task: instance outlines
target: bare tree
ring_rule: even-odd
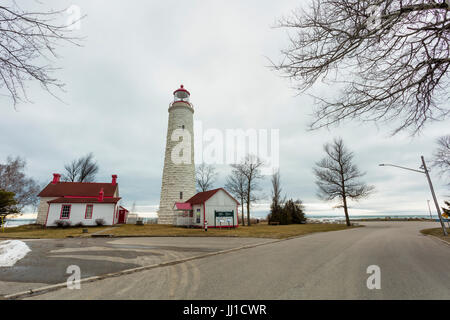
[[[399,121],[393,133],[407,129],[416,134],[428,122],[438,119],[445,119],[450,114],[449,103],[450,29],[450,18],[449,1],[417,0],[362,0],[313,0],[308,9],[295,11],[291,16],[280,21],[279,26],[293,31],[290,38],[290,46],[282,52],[284,59],[279,64],[274,64],[275,68],[297,83],[297,88],[301,93],[319,81],[325,82],[341,89],[337,99],[317,98],[318,105],[311,127],[313,129],[336,124],[345,119],[358,119],[364,121]]]
[[[316,183],[319,189],[318,194],[319,198],[330,202],[336,198],[340,201],[339,207],[343,207],[346,218],[347,225],[351,226],[348,211],[347,199],[358,200],[367,197],[374,191],[374,187],[366,184],[358,180],[366,173],[362,173],[353,162],[354,155],[344,145],[343,140],[341,138],[333,140],[333,143],[328,143],[324,145],[324,150],[326,155],[321,161],[317,162],[314,171],[316,178]]]
[[[99,169],[97,162],[94,161],[93,153],[90,153],[85,156],[78,159],[74,160],[68,164],[65,165],[66,172],[63,176],[63,180],[71,182],[91,182],[95,180],[95,176]]]
[[[247,155],[241,163],[237,164],[233,164],[232,167],[245,177],[245,188],[246,186],[245,195],[245,200],[247,208],[247,225],[250,226],[251,225],[250,218],[250,207],[252,203],[258,200],[258,198],[254,191],[259,190],[259,180],[263,177],[260,171],[261,168],[265,163],[257,157],[252,155]]]
[[[214,166],[213,165],[209,165],[205,163],[202,163],[197,167],[196,172],[197,191],[199,192],[203,192],[212,189],[218,175]]]
[[[285,201],[285,197],[283,198],[281,197],[282,187],[281,189],[280,174],[278,170],[277,172],[273,173],[272,178],[271,176],[272,192],[272,202],[270,206],[270,212],[268,216],[268,219],[269,223],[276,220],[279,222],[283,208],[282,206]]]
[[[66,172],[63,177],[63,180],[71,182],[73,182],[77,181],[77,178],[79,174],[80,168],[79,162],[78,158],[77,160],[74,160],[70,163],[65,165],[65,168]]]
[[[231,173],[227,178],[227,181],[225,185],[225,189],[229,191],[232,195],[239,199],[241,206],[242,225],[245,226],[244,211],[244,207],[247,191],[246,183],[247,179],[242,173],[241,171],[234,169]]]
[[[278,171],[273,174],[271,178],[272,190],[272,207],[273,205],[275,209],[282,205],[285,201],[285,197],[283,198],[281,197],[282,187],[281,189],[280,175],[279,171]]]
[[[0,164],[0,189],[10,192],[15,194],[14,198],[17,203],[16,206],[20,212],[25,206],[36,206],[38,202],[37,194],[40,192],[40,186],[34,179],[27,177],[25,173],[26,163],[25,159],[18,156],[15,158],[8,156],[6,164]]]
[[[62,41],[77,45],[77,38],[69,36],[70,30],[67,25],[59,25],[56,21],[66,10],[42,12],[26,11],[19,7],[15,1],[11,1],[9,6],[4,4],[0,6],[0,90],[4,91],[12,100],[15,106],[20,101],[29,101],[26,92],[26,82],[32,80],[37,81],[43,89],[53,95],[53,89],[62,89],[64,84],[51,75],[57,69],[49,64],[44,63],[50,61],[51,57],[56,58],[56,46]]]
[[[440,137],[437,141],[438,147],[435,152],[433,161],[432,166],[440,171],[441,175],[448,178],[450,175],[450,135]]]

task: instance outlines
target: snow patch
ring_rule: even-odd
[[[0,267],[9,267],[13,266],[16,262],[25,257],[27,253],[31,251],[25,242],[17,240],[9,240],[0,242]]]

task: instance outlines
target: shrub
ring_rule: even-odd
[[[100,218],[101,219],[96,219],[95,222],[97,226],[102,226],[106,224],[104,223],[106,223],[104,219]]]
[[[77,227],[84,227],[84,224],[82,222],[79,222],[73,226]]]
[[[305,223],[306,220],[304,214],[304,207],[302,201],[298,200],[294,201],[291,199],[284,203],[284,205],[279,205],[275,208],[271,205],[271,212],[268,216],[269,223],[277,222],[282,225],[293,224],[300,224]]]
[[[61,228],[65,228],[70,227],[72,223],[70,222],[72,221],[62,220],[55,220],[54,223],[56,226],[56,227]]]

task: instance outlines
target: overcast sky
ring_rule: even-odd
[[[420,155],[431,158],[437,137],[449,133],[449,122],[431,123],[419,136],[411,137],[407,132],[390,137],[394,124],[384,124],[377,127],[371,123],[344,123],[339,127],[311,132],[307,130],[313,105],[311,98],[292,89],[294,85],[269,68],[269,58],[275,61],[281,60],[280,50],[287,46],[288,40],[285,30],[273,28],[277,20],[299,6],[300,0],[267,1],[255,0],[204,1],[103,1],[97,0],[49,1],[41,4],[23,0],[17,2],[26,8],[30,4],[42,11],[65,8],[76,4],[86,16],[76,34],[85,37],[80,48],[65,44],[58,51],[60,58],[53,63],[62,69],[55,74],[66,84],[66,93],[58,93],[65,104],[52,97],[35,84],[29,82],[28,93],[34,104],[19,104],[15,110],[9,98],[0,96],[0,163],[9,155],[24,157],[28,161],[27,173],[41,182],[49,182],[54,172],[63,172],[64,163],[93,151],[100,167],[97,181],[110,181],[112,175],[117,173],[123,205],[130,207],[135,200],[140,212],[155,212],[159,203],[169,103],[173,100],[172,92],[182,83],[190,91],[195,110],[194,119],[202,122],[203,130],[212,129],[279,129],[279,152],[282,187],[287,196],[304,200],[308,214],[341,214],[342,209],[332,209],[333,203],[324,203],[317,199],[312,167],[323,155],[322,145],[339,135],[355,154],[355,161],[366,174],[365,180],[376,187],[377,192],[370,198],[351,205],[350,214],[428,214],[427,199],[431,199],[426,179],[420,174],[387,167],[378,167],[379,163],[391,163],[416,168],[420,166]],[[443,180],[433,174],[437,197],[442,202],[450,193]],[[265,198],[255,209],[261,214],[267,211],[270,192],[268,176],[263,183]],[[223,185],[230,166],[222,165],[217,167],[221,174],[216,187]],[[331,94],[334,90],[320,83],[314,89],[316,93]]]

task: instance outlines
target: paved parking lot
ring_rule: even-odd
[[[65,282],[69,276],[66,272],[68,266],[75,265],[80,267],[82,278],[119,271],[136,267],[171,261],[183,258],[229,249],[245,245],[272,241],[268,239],[236,238],[164,237],[136,237],[115,239],[99,238],[24,240],[31,250],[24,258],[20,260],[12,267],[0,267],[0,296],[30,289],[37,288],[47,285]]]

